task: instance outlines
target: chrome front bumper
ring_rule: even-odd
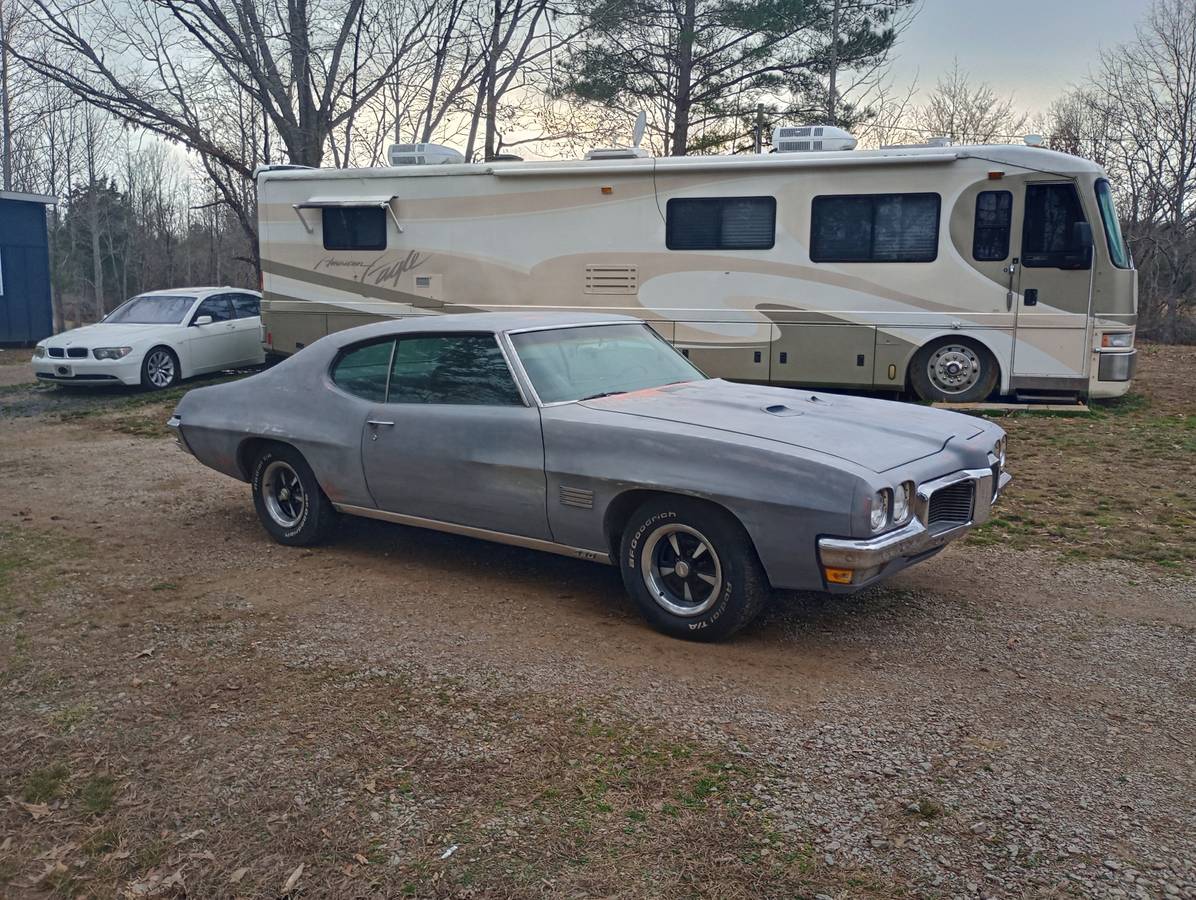
[[[994,469],[970,469],[957,472],[918,486],[912,520],[904,526],[868,539],[820,538],[818,542],[819,561],[824,568],[850,569],[861,577],[852,579],[851,587],[873,577],[887,565],[895,561],[913,559],[929,553],[962,536],[974,527],[990,520],[992,507],[1012,478],[1002,471],[995,493],[992,484]],[[936,491],[962,481],[974,481],[972,518],[967,522],[938,526],[928,524],[930,497]]]

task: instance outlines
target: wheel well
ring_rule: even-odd
[[[631,514],[646,501],[654,497],[683,497],[688,501],[711,507],[729,517],[742,528],[751,542],[751,536],[738,517],[728,508],[714,501],[676,491],[667,491],[648,489],[630,489],[616,496],[606,508],[603,524],[612,560],[618,561],[621,541],[623,531]]]
[[[906,369],[906,391],[914,391],[912,379],[915,367],[933,348],[945,343],[956,343],[965,344],[977,350],[988,357],[996,372],[996,387],[999,392],[1001,387],[1003,374],[1001,364],[996,352],[980,339],[967,335],[943,334],[930,339],[916,349],[909,358]]]
[[[295,449],[292,445],[282,441],[257,437],[251,437],[241,442],[237,451],[237,466],[246,482],[251,482],[253,475],[253,466],[255,461],[265,449],[272,446],[287,447]]]

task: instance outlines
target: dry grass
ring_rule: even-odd
[[[1047,547],[1073,558],[1114,558],[1193,574],[1196,568],[1196,348],[1147,345],[1140,350],[1139,375],[1132,394],[1119,400],[1093,404],[1090,415],[1015,414],[999,420],[1009,434],[1010,469],[1016,479],[992,523],[969,538],[974,543],[999,543],[1016,548]]]

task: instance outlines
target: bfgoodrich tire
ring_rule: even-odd
[[[953,402],[966,403],[983,401],[991,394],[997,385],[999,374],[996,360],[986,348],[970,340],[949,338],[936,341],[919,350],[913,360],[910,378],[913,387],[920,399],[929,402]]]
[[[713,641],[727,638],[751,622],[759,614],[770,594],[767,579],[747,533],[732,516],[715,506],[684,497],[660,496],[643,503],[632,515],[623,530],[620,551],[620,566],[625,586],[650,624],[667,635],[692,640]]]
[[[310,467],[298,451],[286,445],[275,445],[265,449],[257,458],[253,467],[252,484],[255,508],[263,526],[275,541],[288,546],[306,546],[318,543],[326,539],[335,524],[336,512],[320,487]]]

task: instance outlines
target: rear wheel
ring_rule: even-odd
[[[914,357],[911,374],[911,381],[915,391],[922,400],[932,402],[978,402],[988,397],[996,387],[999,373],[995,358],[981,345],[963,339],[948,339],[932,343],[921,349]]]
[[[161,390],[172,386],[178,383],[180,379],[180,368],[178,359],[174,352],[166,347],[154,347],[146,353],[142,363],[141,380],[142,386],[151,390]]]
[[[316,480],[314,474],[300,453],[290,446],[277,445],[265,449],[258,457],[254,465],[252,483],[255,507],[261,523],[277,542],[292,546],[307,546],[324,540],[331,531],[336,519],[336,512]]]
[[[621,538],[620,564],[625,586],[648,621],[659,630],[674,637],[711,641],[728,637],[755,619],[770,594],[767,579],[748,535],[733,517],[717,507],[684,497],[661,497],[644,502],[631,516]]]

